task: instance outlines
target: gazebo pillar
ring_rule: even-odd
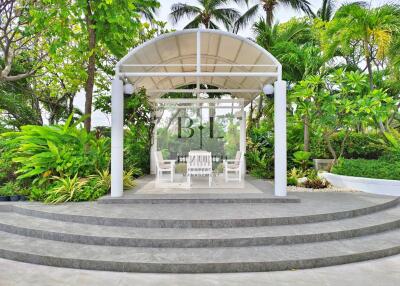
[[[111,197],[119,197],[123,195],[123,133],[124,101],[123,81],[118,78],[112,79],[111,96],[112,119],[111,130]]]
[[[274,188],[275,196],[286,196],[287,194],[286,187],[287,189],[287,153],[286,130],[286,81],[277,80],[274,85],[274,153],[275,162],[274,173]]]

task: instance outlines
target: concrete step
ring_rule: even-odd
[[[300,199],[294,195],[291,194],[286,197],[277,197],[269,194],[261,193],[237,193],[215,194],[211,193],[183,194],[132,194],[127,193],[122,197],[114,197],[106,196],[97,201],[100,204],[181,204],[179,203],[188,204],[216,204],[239,203],[259,203],[263,204],[274,203],[300,203]]]
[[[153,205],[137,204],[133,207],[129,205],[99,204],[94,203],[66,204],[54,206],[48,206],[41,204],[34,204],[30,203],[9,205],[2,211],[11,211],[18,214],[39,218],[68,222],[73,222],[86,224],[110,226],[150,228],[217,228],[250,227],[312,223],[350,218],[377,212],[396,206],[399,202],[398,198],[367,196],[337,196],[325,194],[325,198],[332,198],[318,205],[316,210],[315,201],[304,201],[300,204],[265,204],[261,203],[251,204],[157,204]]]
[[[173,248],[206,247],[230,247],[291,244],[316,242],[351,238],[373,234],[400,228],[400,207],[395,207],[375,213],[346,219],[304,224],[249,227],[221,228],[150,228],[92,225],[45,219],[7,212],[0,214],[0,231],[31,237],[74,243],[128,247],[169,247]]]
[[[400,230],[395,230],[368,236],[343,240],[303,244],[225,248],[155,248],[99,246],[53,241],[21,236],[8,233],[0,232],[0,257],[13,260],[37,264],[61,267],[97,270],[132,272],[187,273],[222,272],[270,271],[311,268],[341,264],[379,258],[400,253]]]

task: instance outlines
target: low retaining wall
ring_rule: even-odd
[[[396,180],[375,179],[371,178],[357,177],[340,175],[329,173],[322,173],[321,176],[325,178],[331,184],[336,187],[346,188],[377,194],[396,196],[400,196],[400,181]]]

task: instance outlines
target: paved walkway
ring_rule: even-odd
[[[377,260],[330,267],[304,270],[260,273],[209,274],[154,274],[132,273],[123,273],[69,269],[35,265],[0,259],[0,286],[12,286],[17,285],[38,286],[79,285],[90,286],[115,286],[130,285],[145,286],[152,285],[159,286],[166,285],[170,286],[191,285],[205,286],[210,285],[223,285],[236,286],[249,285],[296,286],[383,286],[400,286],[400,255]]]

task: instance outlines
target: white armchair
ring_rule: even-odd
[[[242,178],[243,163],[244,157],[242,153],[243,152],[238,151],[234,160],[224,160],[223,162],[224,166],[224,170],[225,182],[232,181],[236,181],[241,182]],[[229,176],[230,173],[233,173],[233,176]]]
[[[165,160],[164,161],[163,156],[161,151],[157,151],[155,155],[156,167],[156,179],[158,183],[164,172],[169,173],[170,173],[170,180],[172,183],[174,179],[175,167],[175,160]]]

